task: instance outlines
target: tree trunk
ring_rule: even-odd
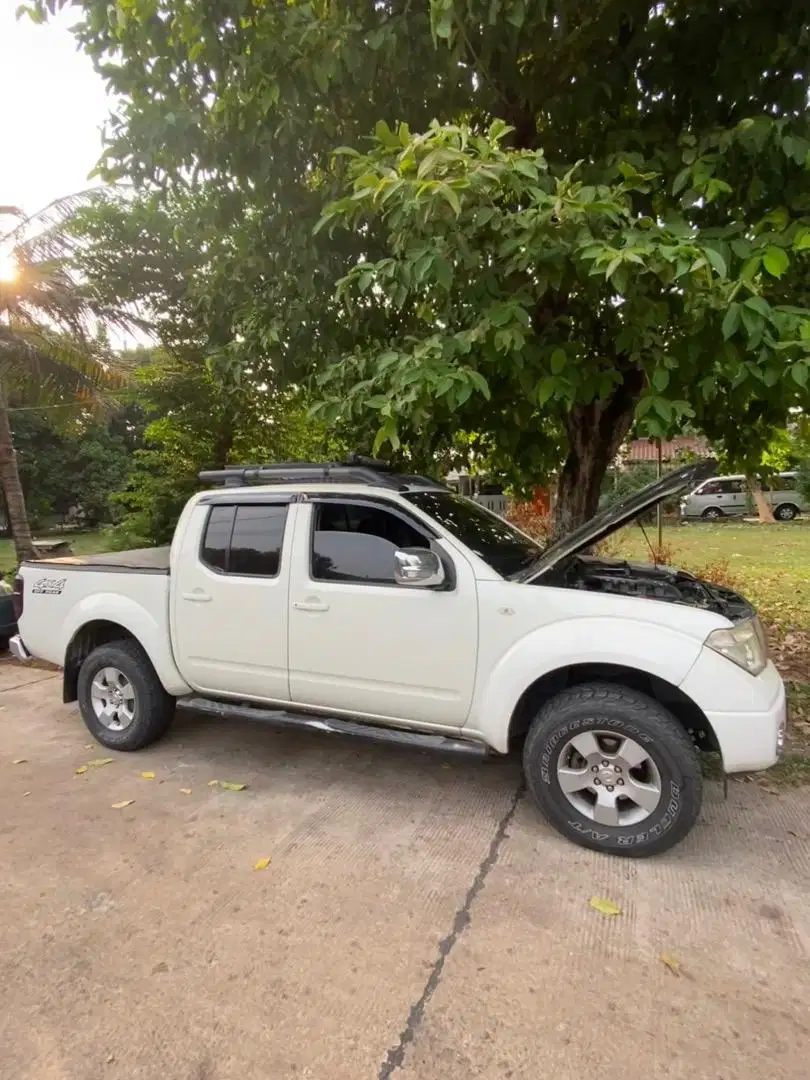
[[[746,482],[747,486],[753,498],[757,511],[759,523],[775,523],[775,519],[771,509],[762,491],[761,485],[757,477],[751,476],[746,476]]]
[[[26,508],[17,465],[4,390],[0,386],[0,482],[3,488],[8,515],[9,526],[14,543],[18,563],[37,558],[27,517]]]
[[[594,516],[598,508],[602,482],[609,466],[615,457],[632,424],[635,405],[643,386],[643,373],[633,368],[627,372],[611,398],[573,407],[566,419],[569,449],[558,483],[554,528],[554,537],[567,534]]]

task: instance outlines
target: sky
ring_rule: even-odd
[[[66,10],[45,25],[35,25],[27,17],[17,21],[14,14],[21,0],[0,0],[0,100],[3,104],[0,126],[0,204],[14,205],[31,214],[57,198],[89,187],[88,176],[101,154],[101,128],[109,112],[104,82],[94,71],[90,58],[79,51],[69,28],[77,15]]]

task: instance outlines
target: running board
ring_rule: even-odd
[[[176,704],[187,710],[218,717],[234,717],[266,723],[283,728],[312,729],[331,734],[344,734],[379,742],[403,745],[417,749],[467,755],[482,758],[489,756],[489,749],[482,744],[440,735],[408,731],[390,727],[383,727],[333,716],[321,716],[301,712],[219,701],[196,696],[179,698]]]

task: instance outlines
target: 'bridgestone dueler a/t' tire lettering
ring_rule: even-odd
[[[590,683],[570,688],[546,703],[532,723],[524,748],[523,762],[528,791],[554,827],[567,838],[584,847],[612,854],[636,857],[655,855],[670,849],[686,836],[698,818],[702,800],[702,778],[697,750],[685,730],[665,707],[642,693],[610,683]],[[648,755],[657,770],[661,791],[660,802],[641,823],[621,826],[600,825],[573,805],[560,786],[558,772],[561,756],[574,737],[587,732],[601,732],[632,740]]]

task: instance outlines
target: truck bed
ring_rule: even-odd
[[[94,570],[117,573],[134,573],[169,574],[170,546],[156,548],[133,549],[125,551],[63,557],[39,560],[26,564],[32,568]]]

